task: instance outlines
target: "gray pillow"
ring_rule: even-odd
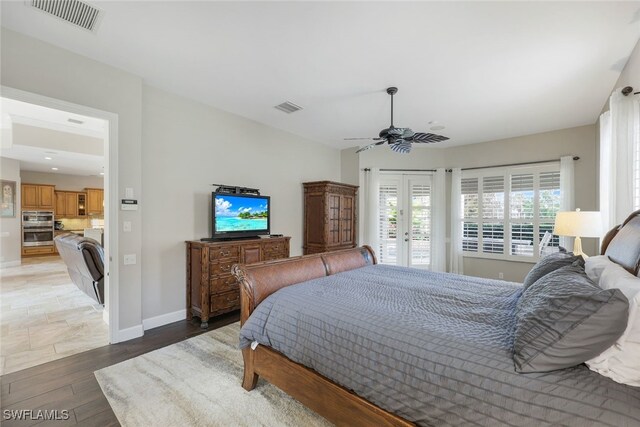
[[[560,268],[572,264],[577,261],[584,265],[584,260],[581,255],[576,256],[572,253],[557,252],[549,255],[541,259],[526,276],[523,283],[525,290],[539,279],[547,274]]]
[[[513,356],[517,372],[546,372],[578,365],[598,355],[616,342],[627,326],[629,304],[627,299],[619,289],[603,290],[591,281],[579,265],[572,265],[563,267],[544,276],[526,290],[521,296],[516,308],[516,326]]]

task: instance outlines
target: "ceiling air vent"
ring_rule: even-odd
[[[302,107],[288,101],[287,101],[283,103],[275,106],[274,108],[275,108],[288,114],[298,111],[302,109]]]
[[[101,15],[100,10],[84,2],[76,0],[30,0],[31,6],[87,30],[94,31]]]

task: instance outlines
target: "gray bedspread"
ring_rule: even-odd
[[[515,372],[512,357],[514,326],[514,309],[521,292],[520,284],[390,266],[374,265],[280,289],[260,304],[241,330],[240,345],[245,348],[253,341],[271,347],[297,362],[311,368],[386,410],[421,425],[545,426],[550,425],[593,426],[640,426],[640,389],[619,384],[590,370],[583,365],[548,373],[520,374]]]

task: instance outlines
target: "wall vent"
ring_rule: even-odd
[[[101,16],[101,10],[86,3],[78,0],[30,0],[29,4],[35,8],[64,20],[72,24],[92,32],[95,30]]]
[[[288,101],[287,101],[283,103],[275,106],[274,108],[275,108],[288,114],[298,111],[304,108]]]

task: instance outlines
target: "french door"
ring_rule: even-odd
[[[379,204],[378,215],[379,227],[378,252],[379,263],[430,269],[431,258],[431,176],[427,175],[409,174],[381,174],[379,184]]]

